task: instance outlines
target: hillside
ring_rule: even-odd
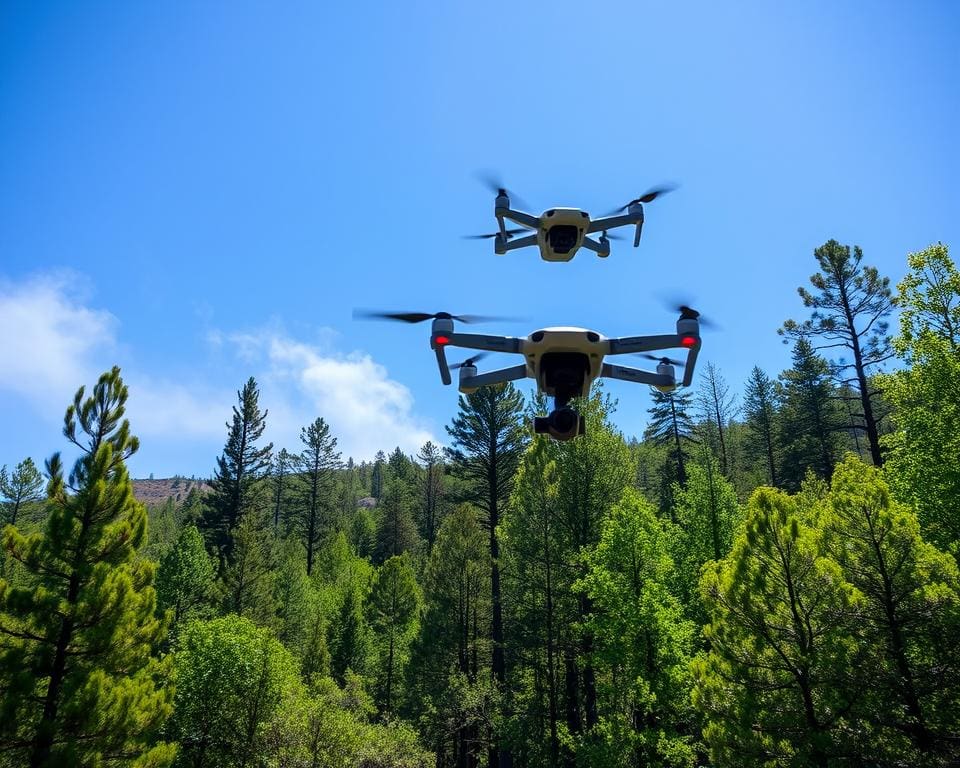
[[[210,492],[211,488],[207,481],[176,476],[171,478],[151,479],[133,479],[134,494],[137,499],[147,505],[156,505],[164,503],[168,498],[172,498],[176,503],[182,501],[192,489],[197,488],[202,493]]]

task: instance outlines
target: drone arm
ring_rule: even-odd
[[[445,386],[451,384],[452,380],[450,371],[445,353],[445,345],[437,344],[431,338],[431,346],[434,350],[442,382]]]
[[[676,383],[673,377],[641,370],[629,367],[604,363],[601,370],[601,377],[616,379],[647,384],[660,387],[673,387]]]
[[[527,367],[524,363],[516,366],[492,371],[474,376],[460,378],[460,390],[472,390],[480,387],[522,379],[528,377]]]
[[[627,212],[626,214],[596,219],[591,221],[587,229],[588,233],[602,232],[603,231],[623,226],[633,225],[643,220],[642,213],[638,216]]]
[[[601,256],[605,256],[609,255],[609,246],[605,250],[598,242],[593,240],[588,237],[584,236],[582,242],[582,247],[586,248],[596,253]]]
[[[687,387],[691,384],[698,355],[701,344],[699,338],[694,346],[689,347],[687,359],[685,363],[684,376],[682,382],[682,386]]]
[[[539,229],[540,225],[540,219],[524,212],[507,209],[498,213],[498,218],[502,217],[535,231]]]
[[[522,352],[522,339],[514,337],[492,336],[493,335],[454,333],[447,334],[449,341],[449,345],[463,348],[497,352],[516,353]]]
[[[666,334],[664,335],[641,336],[613,338],[609,340],[609,350],[607,354],[613,355],[666,350],[684,346],[680,335],[674,334]]]
[[[504,244],[502,244],[503,252],[511,251],[517,249],[529,246],[537,245],[538,239],[536,234],[531,234],[531,235],[508,241]]]

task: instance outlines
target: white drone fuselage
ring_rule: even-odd
[[[584,236],[590,223],[589,213],[573,208],[551,208],[539,216],[540,226],[537,231],[537,242],[543,260],[550,262],[567,262],[573,258],[583,243]]]

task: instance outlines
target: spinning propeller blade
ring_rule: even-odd
[[[480,352],[461,362],[448,366],[452,370],[458,369],[469,366],[473,366],[477,361],[487,357],[489,353],[484,352]]]
[[[641,353],[637,353],[638,356],[651,360],[672,365],[676,367],[684,367],[686,363],[666,357],[658,357],[651,354]]]
[[[679,185],[672,183],[668,183],[660,186],[652,188],[639,197],[635,198],[619,208],[618,208],[605,215],[612,215],[624,212],[633,204],[653,202],[656,198],[676,189]]]
[[[411,312],[387,312],[374,310],[354,309],[353,314],[353,319],[384,319],[410,323],[418,323],[433,319],[450,319],[469,324],[487,322],[505,322],[514,321],[514,318],[476,315],[455,315],[444,312],[435,313]]]
[[[681,298],[675,297],[666,301],[667,306],[671,309],[680,313],[681,319],[698,319],[701,328],[714,329],[716,330],[720,328],[715,322],[705,317],[698,311],[691,306],[689,301]]]
[[[464,235],[462,239],[491,239],[496,237],[501,233],[497,232],[492,233],[475,235]],[[505,230],[506,236],[508,240],[517,234],[524,232],[532,232],[532,230],[528,230],[524,228],[514,228]]]
[[[511,204],[516,208],[528,209],[528,205],[525,201],[511,190],[506,187],[498,174],[489,170],[485,170],[476,172],[476,176],[480,182],[496,195],[505,194],[511,199]]]

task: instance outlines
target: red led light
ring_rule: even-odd
[[[685,347],[690,347],[694,346],[697,342],[696,337],[690,336],[684,336],[681,340],[681,345]]]
[[[450,339],[448,337],[441,335],[437,335],[434,340],[436,344],[441,346],[446,345],[450,343]]]

